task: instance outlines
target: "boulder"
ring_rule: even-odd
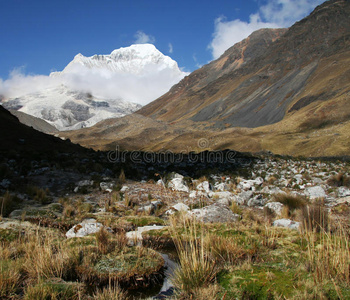
[[[165,187],[165,185],[162,179],[159,179],[156,184],[160,186]]]
[[[269,208],[271,210],[277,214],[277,215],[281,215],[284,205],[282,203],[278,202],[270,202],[266,204],[265,207]]]
[[[210,188],[209,183],[208,181],[204,181],[200,183],[199,183],[196,188],[198,191],[202,191],[203,192],[208,193],[210,192]]]
[[[241,205],[246,205],[251,197],[253,196],[253,192],[251,191],[244,191],[239,194],[238,193],[236,200],[237,198],[236,202]]]
[[[129,191],[129,187],[125,185],[120,189],[120,192],[125,193],[128,189]]]
[[[227,188],[226,184],[224,183],[215,183],[214,188],[216,191],[225,191]]]
[[[339,187],[338,192],[338,197],[345,197],[350,196],[350,189],[345,187]]]
[[[211,196],[213,200],[215,200],[216,203],[229,206],[232,202],[236,202],[237,198],[236,197],[233,193],[227,191],[223,191],[221,192],[215,192],[211,193]]]
[[[175,173],[175,174],[168,184],[168,188],[170,188],[175,191],[189,192],[189,188],[186,185],[184,181],[184,177],[182,175]]]
[[[178,203],[174,205],[167,211],[166,210],[166,214],[169,215],[173,214],[178,211],[181,211],[185,212],[189,211],[190,207],[183,203]]]
[[[136,231],[131,231],[126,233],[126,237],[128,240],[128,245],[130,246],[139,245],[141,244],[143,239],[142,234],[144,232],[152,230],[160,230],[166,227],[167,226],[162,226],[152,225],[154,226],[150,226],[138,227]]]
[[[194,209],[188,213],[194,216],[199,220],[205,223],[218,223],[235,222],[241,218],[241,216],[237,214],[234,214],[227,206],[216,204],[215,204],[199,209]]]
[[[255,186],[259,186],[265,181],[260,177],[255,178],[257,179],[251,180],[244,180],[244,179],[236,186],[239,188],[243,190],[251,190],[255,189]]]
[[[300,222],[298,222],[288,219],[278,219],[273,222],[273,226],[289,228],[289,229],[293,229],[297,230],[299,228],[300,224]]]
[[[109,182],[100,182],[100,187],[102,191],[110,192],[110,193],[112,192],[115,185],[113,184],[115,183]]]
[[[67,230],[66,237],[68,238],[79,237],[83,237],[92,234],[97,233],[104,226],[100,223],[99,223],[94,219],[85,219],[80,223],[74,226],[68,231]],[[107,227],[107,230],[111,231],[111,229]]]
[[[262,194],[258,194],[260,195],[256,195],[255,197],[248,200],[247,205],[250,207],[264,206],[267,200],[264,198]]]
[[[305,189],[305,195],[307,195],[311,200],[313,199],[322,198],[326,198],[327,196],[324,189],[320,186],[313,186]]]

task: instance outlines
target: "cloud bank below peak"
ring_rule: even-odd
[[[144,105],[154,100],[165,93],[175,84],[188,74],[179,69],[176,62],[169,57],[165,56],[154,47],[148,47],[145,45],[134,45],[129,47],[115,50],[109,55],[96,55],[92,57],[85,57],[82,55],[77,55],[64,71],[51,73],[51,76],[37,75],[26,75],[23,68],[16,69],[10,73],[10,77],[6,80],[0,80],[0,95],[7,99],[21,97],[30,94],[39,93],[63,85],[73,91],[78,91],[92,94],[92,95],[101,99],[119,99]],[[140,39],[144,41],[149,39],[140,35]],[[112,55],[120,53],[115,57]],[[115,68],[111,68],[112,64]]]
[[[213,38],[208,47],[212,54],[213,59],[217,59],[229,48],[238,42],[249,36],[253,32],[262,28],[283,28],[288,27],[308,14],[318,5],[324,2],[324,0],[269,0],[266,4],[260,7],[256,13],[250,15],[248,23],[239,19],[231,20],[230,21],[224,16],[219,17],[215,20]]]

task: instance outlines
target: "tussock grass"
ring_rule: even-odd
[[[116,285],[112,286],[110,285],[107,287],[102,289],[102,291],[99,290],[95,292],[92,299],[97,300],[127,300],[129,299],[125,291],[120,288],[120,287]]]
[[[319,234],[315,231],[305,231],[304,235],[308,243],[307,246],[307,251],[308,267],[310,270],[316,283],[320,284],[328,280],[334,281],[339,284],[343,284],[350,285],[350,250],[349,235],[341,225],[336,232],[328,232],[325,230],[321,230]]]
[[[178,254],[180,267],[175,270],[173,281],[176,287],[180,288],[183,291],[191,293],[192,292],[199,288],[206,287],[215,280],[216,275],[219,270],[217,262],[210,253],[205,245],[205,239],[208,233],[204,231],[204,227],[200,226],[198,227],[195,219],[192,219],[182,216],[182,229],[187,232],[187,237],[184,241],[178,232],[177,221],[172,218],[170,229],[176,248]]]
[[[100,231],[96,233],[96,238],[98,249],[98,251],[102,254],[106,254],[112,250],[111,247],[112,246],[110,242],[109,235],[108,231],[104,228],[106,227],[101,227]]]
[[[82,294],[83,288],[81,284],[77,283],[73,283],[65,282],[58,278],[53,278],[48,281],[40,282],[34,285],[28,286],[25,291],[24,300],[40,300],[44,299],[57,300],[78,300],[82,299]]]
[[[339,174],[333,175],[327,180],[327,184],[331,186],[338,187],[342,186],[349,187],[350,187],[350,177],[345,174],[341,172],[337,173]]]
[[[307,202],[306,198],[303,196],[294,194],[278,193],[280,194],[275,194],[273,197],[273,201],[275,202],[279,202],[283,204],[288,207],[289,211],[291,212],[297,209],[300,209],[306,206]]]
[[[35,281],[39,281],[55,277],[62,278],[68,276],[74,263],[69,251],[63,244],[58,242],[57,238],[54,234],[49,232],[45,235],[40,235],[38,231],[36,234],[28,237],[25,250],[23,267],[25,272],[29,278]]]
[[[305,230],[310,231],[314,231],[318,232],[323,231],[328,229],[329,216],[328,215],[328,210],[326,209],[323,201],[320,200],[310,205],[308,205],[302,208],[302,226],[303,224]]]
[[[20,270],[18,264],[14,263],[10,261],[0,261],[0,299],[9,299],[16,294],[19,290],[20,285],[21,281],[21,277]]]

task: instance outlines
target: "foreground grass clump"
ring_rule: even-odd
[[[84,281],[91,284],[106,285],[111,281],[115,283],[120,283],[121,285],[138,287],[140,285],[146,287],[150,285],[155,281],[162,277],[162,273],[160,272],[164,264],[164,261],[160,254],[151,249],[140,247],[134,247],[132,248],[126,248],[122,251],[116,250],[107,254],[97,253],[91,248],[87,251],[83,252],[83,260],[80,266],[78,267],[79,277]],[[142,277],[142,281],[138,280]]]
[[[0,265],[0,299],[4,299],[9,298],[14,295],[20,291],[21,277],[20,269],[19,265],[9,260],[1,260]]]
[[[183,217],[181,229],[185,231],[187,237],[185,242],[179,234],[176,222],[174,219],[172,220],[171,231],[179,258],[180,267],[175,271],[174,278],[175,286],[188,293],[194,293],[197,289],[208,286],[209,284],[213,282],[219,269],[218,268],[217,263],[205,246],[205,235],[208,233],[204,231],[204,227],[198,227],[196,223],[193,219],[187,219]]]
[[[341,225],[334,233],[323,230],[319,233],[315,231],[306,231],[305,236],[308,242],[307,247],[307,252],[308,266],[313,275],[314,281],[320,284],[326,281],[331,281],[335,284],[345,284],[350,287],[350,250],[349,235]]]
[[[37,283],[37,284],[27,287],[24,298],[25,300],[42,299],[50,299],[54,300],[63,299],[69,299],[76,300],[81,299],[84,293],[83,286],[78,283],[69,282],[65,282],[60,279],[53,278],[53,279],[46,281]]]
[[[103,288],[102,291],[98,291],[94,293],[93,298],[95,300],[127,300],[129,299],[125,291],[124,291],[118,286],[112,286],[114,287],[109,286],[108,288]]]

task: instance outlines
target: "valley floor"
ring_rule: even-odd
[[[143,180],[127,179],[122,169],[117,175],[104,167],[91,164],[92,172],[81,172],[64,170],[40,160],[31,163],[26,178],[16,179],[17,164],[15,160],[2,163],[0,184],[2,189],[0,232],[0,299],[143,299],[147,298],[164,299],[350,299],[350,250],[349,246],[350,180],[348,162],[303,160],[271,156],[255,159],[255,163],[235,172],[207,172],[197,179],[173,172],[164,174],[155,173],[152,179]],[[178,267],[170,273],[164,268],[164,252]],[[165,275],[168,281],[167,290],[161,290]],[[26,180],[26,185],[19,185],[17,180]]]

